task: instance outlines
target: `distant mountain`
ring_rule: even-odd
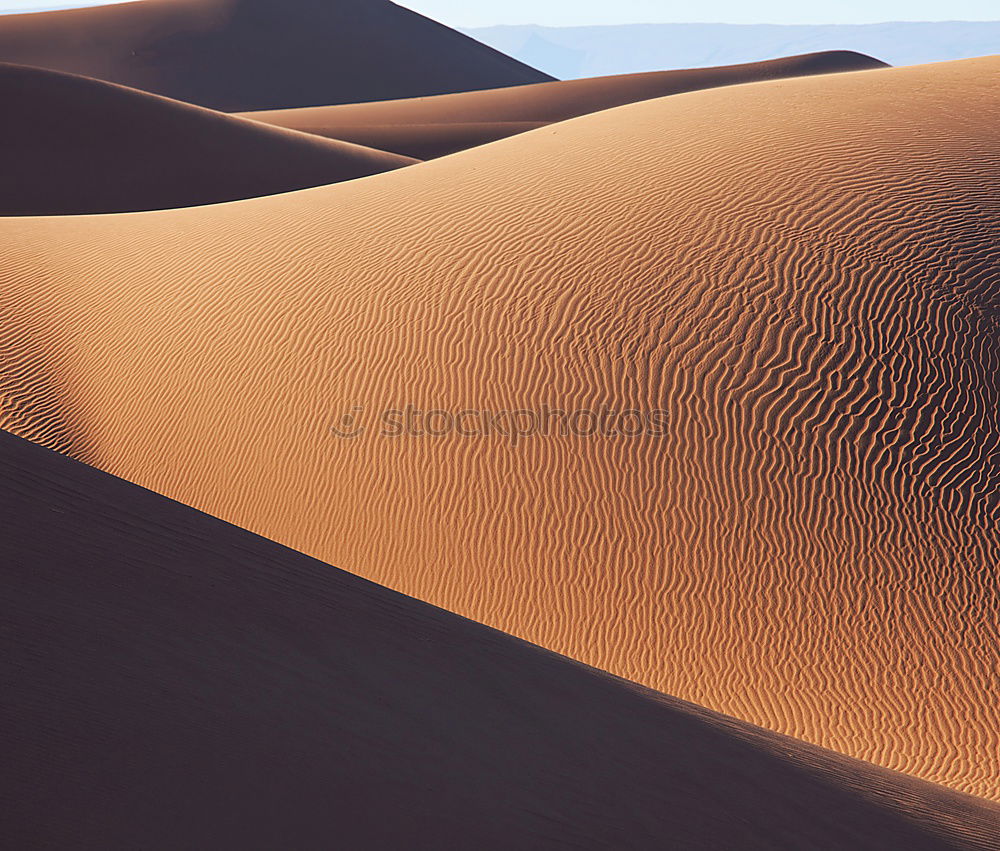
[[[851,50],[875,56],[893,65],[913,65],[1000,53],[1000,21],[992,22],[889,23],[872,25],[812,26],[697,24],[640,24],[634,25],[554,28],[535,26],[510,26],[469,29],[465,33],[536,68],[563,79],[641,72],[653,70],[727,65],[826,50]]]

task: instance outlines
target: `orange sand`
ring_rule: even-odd
[[[999,58],[764,83],[675,96],[584,117],[437,161],[341,185],[211,208],[120,216],[0,221],[0,426],[357,573],[676,696],[893,768],[985,796],[1000,797],[1000,720],[997,707],[1000,480],[998,292]],[[335,438],[329,430],[352,405],[376,412],[408,403],[426,409],[665,408],[667,437],[534,437],[513,448],[503,437]]]

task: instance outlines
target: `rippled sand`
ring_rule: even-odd
[[[347,184],[211,208],[120,216],[0,221],[0,426],[370,579],[687,700],[865,759],[983,796],[1000,797],[1000,722],[996,700],[1000,468],[998,295],[1000,58],[755,84],[670,97],[580,118],[440,160]],[[502,437],[380,438],[371,418],[405,404],[428,409],[665,409],[666,435],[619,438],[537,435],[514,448]],[[367,432],[340,440],[329,430],[355,405]]]

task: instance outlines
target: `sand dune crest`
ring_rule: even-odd
[[[830,51],[742,65],[702,69],[669,71],[545,83],[508,89],[498,89],[412,99],[245,113],[245,117],[276,125],[392,151],[422,159],[430,159],[547,124],[622,105],[673,94],[756,81],[881,68],[886,64],[870,57],[848,51]]]

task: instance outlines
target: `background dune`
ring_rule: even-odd
[[[319,135],[346,140],[423,159],[433,158],[556,122],[634,102],[685,92],[755,81],[887,67],[881,61],[859,54],[843,51],[832,51],[733,66],[595,78],[413,99],[246,113],[244,117]]]
[[[385,0],[145,0],[137,3],[8,16],[0,18],[0,61],[43,67],[98,78],[225,111],[269,109],[408,97],[539,82],[552,78],[455,31]]]
[[[1000,830],[1000,810],[981,801],[829,754],[657,695],[383,589],[8,435],[0,434],[0,506],[9,528],[0,542],[5,650],[0,656],[0,726],[4,734],[4,836],[9,847],[138,848],[517,848],[699,848],[988,849]]]
[[[200,205],[267,195],[347,180],[390,170],[416,162],[410,158],[273,127],[83,77],[0,63],[0,107],[6,131],[0,136],[0,216],[123,212]]]
[[[982,795],[1000,797],[997,686],[1000,447],[997,322],[998,58],[942,65],[761,83],[670,97],[600,113],[367,180],[211,208],[137,215],[0,221],[0,309],[19,318],[16,334],[3,325],[0,424],[45,444],[68,446],[83,460],[389,586],[680,697],[844,752]],[[514,446],[502,435],[383,438],[377,414],[411,404],[423,410],[665,409],[666,435],[537,435]],[[343,440],[330,432],[355,405],[363,434]],[[41,351],[23,352],[26,333]]]
[[[753,61],[766,57],[833,49],[848,49],[879,57],[893,65],[903,66],[978,57],[1000,53],[1000,21],[972,20],[942,20],[934,21],[902,21],[857,25],[786,25],[762,24],[674,23],[591,26],[497,26],[466,29],[467,34],[556,77],[564,79],[645,72],[665,67],[688,68]],[[951,6],[946,13],[958,17]]]

